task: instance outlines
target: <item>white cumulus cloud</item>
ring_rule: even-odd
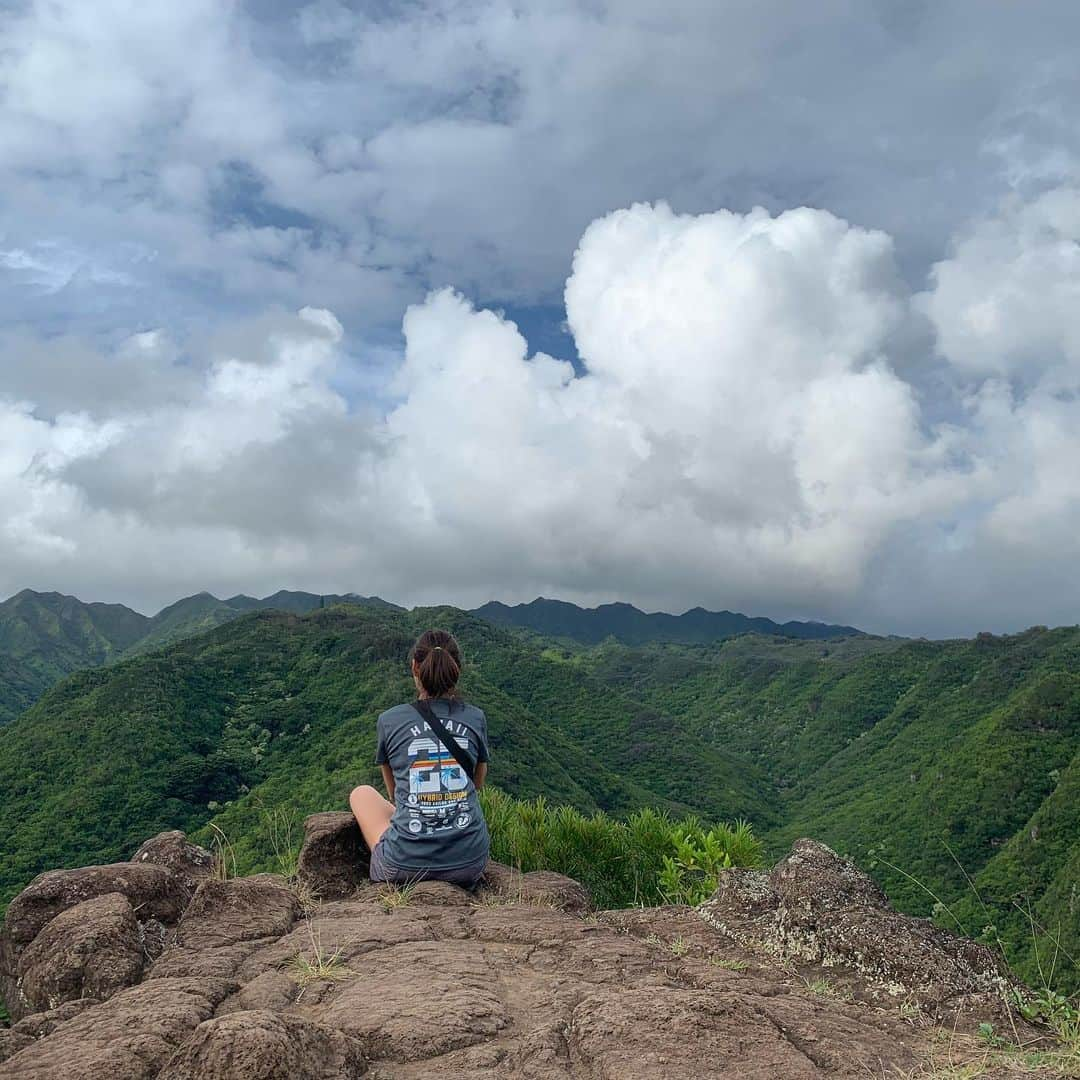
[[[10,338],[0,412],[0,593],[32,584],[153,606],[199,588],[261,592],[285,586],[381,593],[399,601],[477,602],[555,594],[590,602],[620,597],[667,610],[698,604],[865,622],[874,629],[935,633],[1067,621],[1078,598],[1071,558],[1080,521],[1080,357],[1076,352],[1077,193],[1067,186],[974,222],[933,270],[928,291],[913,297],[898,273],[891,237],[816,209],[678,214],[664,204],[636,204],[593,221],[581,238],[565,288],[566,317],[583,369],[531,349],[513,322],[446,287],[404,313],[404,350],[391,370],[378,355],[366,373],[337,317],[321,307],[241,321],[201,340],[174,342],[162,331],[141,331],[102,356],[80,342]],[[341,387],[376,379],[378,408],[351,401]],[[917,369],[942,389],[932,405],[906,372]],[[913,342],[934,352],[912,361]]]
[[[890,354],[911,311],[888,238],[818,210],[678,215],[666,206],[638,204],[595,221],[582,237],[566,288],[567,320],[587,370],[530,350],[515,325],[446,288],[405,313],[403,359],[383,392],[390,404],[382,414],[353,410],[335,386],[346,364],[340,323],[328,311],[309,309],[238,326],[195,362],[158,334],[144,332],[122,346],[112,363],[153,365],[162,394],[121,396],[91,413],[55,398],[44,413],[30,399],[4,400],[5,587],[54,583],[100,595],[103,588],[157,602],[189,589],[297,585],[379,591],[400,599],[478,600],[544,591],[593,599],[624,595],[658,607],[700,602],[802,613],[858,608],[870,561],[897,528],[952,509],[964,498],[972,470],[954,463],[956,432],[929,430],[912,387],[896,373]]]

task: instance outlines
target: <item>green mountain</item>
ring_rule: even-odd
[[[149,618],[119,604],[86,604],[73,597],[24,591],[0,604],[0,726],[11,720],[38,699],[44,691],[71,672],[113,661],[120,657],[145,654],[216,627],[256,610],[278,610],[301,614],[340,604],[371,607],[389,611],[405,610],[380,598],[346,594],[320,595],[286,589],[260,599],[241,594],[222,600],[205,591],[179,600]],[[802,639],[834,638],[861,634],[852,627],[793,622],[781,624],[728,612],[713,613],[696,608],[682,615],[646,614],[627,604],[612,604],[589,610],[559,601],[539,599],[513,608],[493,601],[473,613],[500,626],[525,628],[546,636],[596,644],[610,637],[631,645],[657,641],[707,642],[747,633],[771,634]]]
[[[658,646],[637,650],[611,645],[585,654],[578,660],[600,679],[662,711],[694,719],[722,745],[763,770],[777,794],[781,823],[761,830],[775,853],[800,835],[813,835],[872,868],[898,906],[975,934],[1001,935],[1024,974],[1037,978],[1033,926],[1045,969],[1056,952],[1059,977],[1080,986],[1080,969],[1064,961],[1061,949],[1080,959],[1080,628],[1034,629],[1019,635],[950,642],[854,640],[816,644],[737,639],[712,650]]]
[[[150,619],[119,604],[84,603],[70,596],[24,590],[0,604],[0,725],[10,720],[24,710],[49,687],[73,671],[105,663],[121,654],[143,635]]]
[[[0,726],[9,721],[33,704],[47,689],[72,672],[109,663],[119,658],[146,653],[221,625],[254,610],[272,609],[302,613],[342,603],[393,610],[402,610],[380,598],[351,595],[321,595],[283,590],[262,599],[239,595],[223,601],[205,592],[177,601],[150,618],[119,604],[85,603],[71,596],[24,590],[0,604]]]
[[[229,622],[155,651],[71,675],[0,732],[0,902],[44,867],[114,859],[155,830],[216,825],[229,837],[241,867],[265,867],[273,858],[275,817],[341,806],[351,785],[373,781],[374,718],[384,707],[411,694],[403,660],[416,633],[435,622],[457,633],[467,654],[464,692],[489,712],[494,750],[493,780],[509,792],[621,815],[650,804],[716,821],[746,817],[775,855],[800,834],[821,838],[875,872],[899,907],[1006,943],[1009,955],[1027,977],[1052,966],[1059,986],[1076,988],[1080,973],[1063,955],[1080,958],[1080,628],[1034,629],[1018,635],[936,643],[857,636],[815,640],[745,634],[717,642],[585,645],[506,627],[451,608],[404,611],[382,604],[337,606],[300,615],[195,597],[170,627],[191,626],[228,608]],[[0,672],[13,686],[21,676],[11,661]]]
[[[241,594],[222,601],[206,591],[183,599],[163,609],[150,620],[145,634],[129,649],[129,655],[145,653],[182,639],[199,634],[255,610],[279,610],[300,614],[342,603],[361,606],[383,607],[392,610],[402,610],[378,597],[362,597],[351,594],[322,596],[304,592],[282,590],[261,600]]]
[[[815,640],[857,635],[862,632],[853,627],[831,625],[815,622],[788,622],[779,624],[767,618],[751,617],[727,611],[713,612],[697,607],[677,616],[666,613],[646,613],[627,603],[612,603],[588,609],[563,601],[538,598],[529,603],[509,606],[493,600],[473,612],[498,625],[525,628],[546,636],[569,639],[588,644],[597,644],[609,638],[631,645],[658,642],[704,643],[749,633]]]
[[[34,874],[47,867],[114,860],[146,836],[165,828],[197,829],[212,819],[231,839],[246,866],[271,856],[266,813],[284,809],[295,815],[345,805],[350,788],[379,776],[373,763],[375,719],[380,711],[412,695],[404,659],[417,633],[434,622],[456,632],[469,658],[462,690],[488,712],[497,784],[508,792],[622,814],[651,804],[678,812],[723,810],[768,821],[772,814],[761,775],[658,712],[604,686],[586,671],[541,655],[535,645],[467,613],[445,608],[400,612],[381,607],[334,607],[304,616],[261,610],[153,654],[74,674],[0,732],[0,788],[6,795],[0,822],[0,901],[5,901]]]

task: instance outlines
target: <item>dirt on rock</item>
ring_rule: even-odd
[[[481,887],[472,893],[435,881],[400,890],[365,883],[354,871],[355,843],[343,815],[317,815],[309,824],[301,886],[270,875],[228,880],[188,871],[203,860],[178,833],[149,848],[169,856],[72,872],[67,884],[37,880],[11,905],[4,934],[8,983],[20,1019],[0,1034],[0,1076],[6,1080],[313,1080],[465,1078],[619,1080],[725,1078],[752,1080],[916,1076],[942,1042],[930,1019],[862,990],[874,982],[833,946],[829,966],[779,957],[754,940],[754,927],[791,927],[795,918],[830,927],[837,910],[900,918],[830,853],[802,848],[774,879],[734,875],[709,910],[672,907],[594,913],[582,885],[558,874],[520,874],[493,863]],[[152,919],[164,929],[164,951],[135,955],[142,928]],[[974,992],[965,1022],[973,1032],[988,1005]],[[819,894],[838,873],[845,881],[832,898]],[[131,876],[131,866],[164,873],[167,879]],[[733,933],[736,895],[742,897],[740,929]],[[849,980],[824,993],[824,977]],[[180,910],[166,906],[165,897],[186,897]]]

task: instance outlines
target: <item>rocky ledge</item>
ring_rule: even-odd
[[[713,899],[696,910],[678,907],[592,912],[583,886],[556,873],[519,873],[493,863],[475,894],[439,882],[386,890],[366,881],[366,851],[349,814],[320,814],[308,819],[296,882],[270,875],[222,880],[209,854],[175,831],[148,840],[127,863],[43,873],[10,904],[0,939],[0,991],[14,1024],[0,1031],[0,1077],[28,1080],[310,1080],[416,1078],[786,1078],[932,1075],[943,1054],[980,1057],[986,1046],[970,1035],[980,1022],[1013,1023],[1001,1010],[1008,977],[987,950],[891,911],[874,883],[822,845],[802,840],[770,874],[731,871]]]

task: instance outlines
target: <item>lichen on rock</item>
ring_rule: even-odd
[[[928,920],[896,913],[875,881],[823,843],[801,838],[770,873],[742,870],[725,871],[713,896],[698,907],[698,915],[709,925],[741,945],[761,950],[780,960],[794,960],[855,971],[889,993],[918,999],[923,1005],[942,1006],[958,996],[990,992],[999,994],[1010,986],[1011,978],[998,956],[981,944],[949,934]]]

